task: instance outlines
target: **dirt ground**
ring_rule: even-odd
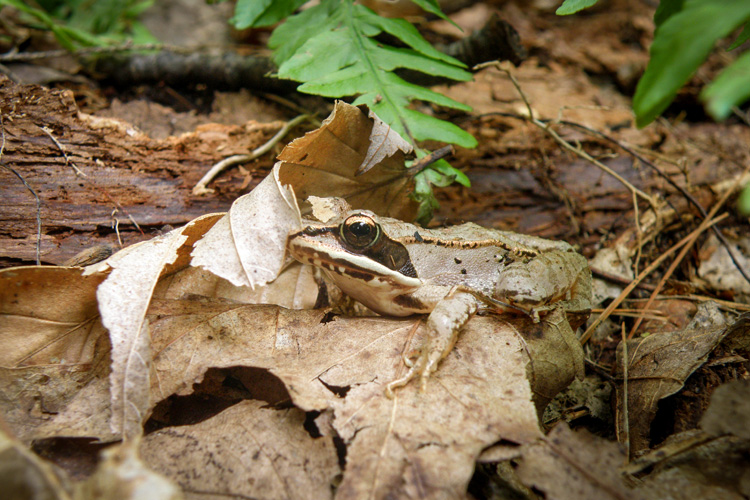
[[[522,432],[499,425],[500,431],[474,443],[461,434],[444,447],[461,451],[449,459],[467,471],[449,487],[434,486],[437,477],[453,474],[443,456],[389,455],[384,438],[354,439],[358,432],[323,420],[360,418],[351,407],[323,406],[309,393],[297,395],[282,366],[241,358],[221,359],[151,402],[141,457],[181,487],[187,498],[364,497],[368,490],[378,497],[511,498],[750,498],[750,409],[747,405],[750,334],[750,282],[737,268],[750,275],[750,222],[733,208],[739,188],[750,181],[750,127],[737,116],[716,124],[704,113],[698,95],[705,81],[711,80],[730,58],[719,46],[659,120],[642,129],[636,128],[630,100],[648,60],[656,1],[609,0],[571,17],[555,16],[556,1],[469,2],[450,16],[463,31],[444,21],[423,18],[416,24],[430,42],[448,44],[478,30],[496,13],[517,31],[527,56],[517,67],[507,63],[477,71],[472,81],[434,88],[474,109],[466,113],[417,105],[469,131],[480,142],[475,149],[458,148],[449,161],[469,177],[472,187],[452,186],[436,190],[440,206],[429,227],[467,223],[570,242],[588,259],[595,280],[592,316],[577,332],[585,358],[585,379],[566,378],[565,388],[545,409],[524,410],[533,423]],[[333,109],[333,101],[278,88],[197,82],[180,75],[127,83],[112,74],[92,73],[70,56],[27,62],[3,62],[0,89],[2,139],[0,179],[0,266],[70,266],[85,264],[92,253],[115,251],[169,232],[207,214],[228,212],[236,199],[250,192],[268,175],[285,145],[319,126],[301,121],[265,154],[223,172],[199,193],[193,188],[215,162],[260,148],[301,111],[325,118]],[[2,397],[7,430],[35,452],[65,470],[70,484],[89,478],[104,462],[126,460],[127,451],[100,458],[99,452],[123,436],[94,425],[68,433],[60,419],[75,420],[70,395],[48,408],[38,406],[43,397],[13,378],[12,371],[50,365],[54,360],[30,362],[45,346],[2,360]],[[166,1],[148,20],[172,44],[211,40],[221,50],[265,55],[269,29],[232,34],[222,22],[189,23],[201,15],[224,20],[229,4],[185,6],[187,20],[169,11]],[[279,473],[285,486],[254,490],[221,476],[234,466],[217,456],[234,452],[246,458],[261,451],[235,450],[232,437],[215,433],[218,428],[240,428],[244,411],[263,416],[262,426],[236,440],[263,434],[293,472],[259,466],[258,484]],[[195,482],[201,461],[160,468],[159,448],[183,450],[211,438],[218,448],[201,456],[217,460],[216,482]],[[385,464],[374,472],[370,490],[351,479],[355,472],[370,477],[357,457],[369,453]],[[307,450],[319,460],[291,466],[295,441],[311,438],[320,438]],[[24,27],[28,51],[54,48],[51,37]],[[103,335],[81,366],[106,365],[108,339]],[[359,384],[328,382],[332,392],[355,405]],[[76,386],[106,391],[106,370]],[[174,305],[152,302],[152,318],[174,315]],[[75,289],[94,303],[98,277]],[[387,419],[376,421],[400,436],[404,449],[413,430],[397,430]],[[288,321],[317,327],[330,320],[313,315]],[[59,275],[53,285],[63,295],[73,275]],[[483,433],[477,419],[466,419],[464,433]],[[6,293],[3,315],[19,314]],[[494,422],[491,407],[481,406],[482,422]],[[15,322],[0,320],[0,330],[21,331]],[[159,340],[153,342],[167,353],[176,340]],[[413,422],[428,420],[427,410],[414,410]],[[313,472],[324,475],[322,482],[300,480]],[[423,477],[403,463],[423,463]],[[425,433],[415,450],[438,438]],[[59,499],[76,487],[52,488]],[[375,483],[384,477],[403,478],[385,486]],[[207,425],[190,435],[180,429]],[[6,273],[6,287],[19,282]],[[294,421],[293,431],[280,426]]]

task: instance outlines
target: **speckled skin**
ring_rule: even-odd
[[[461,328],[482,304],[486,304],[494,309],[524,311],[538,321],[539,315],[559,306],[570,312],[584,312],[590,308],[591,274],[585,258],[576,252],[569,244],[526,235],[484,228],[471,223],[441,229],[429,230],[394,219],[379,217],[369,211],[359,210],[344,214],[324,224],[310,221],[307,228],[289,236],[288,248],[291,255],[299,261],[320,267],[344,292],[380,314],[404,317],[416,313],[428,313],[428,336],[419,356],[411,365],[406,376],[387,385],[387,394],[419,375],[422,389],[440,361],[451,351]],[[354,220],[373,229],[373,239],[369,246],[361,248],[348,242],[343,229]]]

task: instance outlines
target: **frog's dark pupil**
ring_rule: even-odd
[[[355,222],[350,225],[350,231],[354,236],[359,237],[363,237],[369,235],[372,229],[371,225],[363,222]]]

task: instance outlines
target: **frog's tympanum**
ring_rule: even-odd
[[[288,248],[291,255],[300,262],[319,267],[347,294],[379,314],[394,316],[429,313],[427,340],[416,360],[407,362],[409,370],[405,376],[388,384],[387,394],[419,375],[423,390],[427,379],[453,347],[460,329],[482,304],[504,311],[523,311],[539,322],[539,316],[559,306],[569,313],[587,313],[590,308],[591,274],[585,258],[579,254],[567,243],[514,233],[483,228],[471,223],[442,229],[428,230],[395,219],[380,217],[369,211],[359,210],[344,214],[326,223],[304,221],[309,225],[289,236]]]

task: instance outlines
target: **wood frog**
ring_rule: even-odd
[[[416,359],[404,359],[409,369],[405,376],[388,384],[386,394],[392,396],[392,390],[419,376],[422,391],[430,375],[455,344],[460,329],[482,304],[495,310],[525,312],[536,321],[550,310],[560,307],[569,313],[589,314],[591,298],[591,273],[586,260],[567,243],[505,231],[484,228],[472,223],[439,229],[426,229],[391,218],[379,217],[368,210],[354,210],[337,216],[325,223],[305,220],[305,228],[288,236],[288,252],[298,261],[321,268],[345,293],[379,314],[393,316],[429,314],[427,339]]]

